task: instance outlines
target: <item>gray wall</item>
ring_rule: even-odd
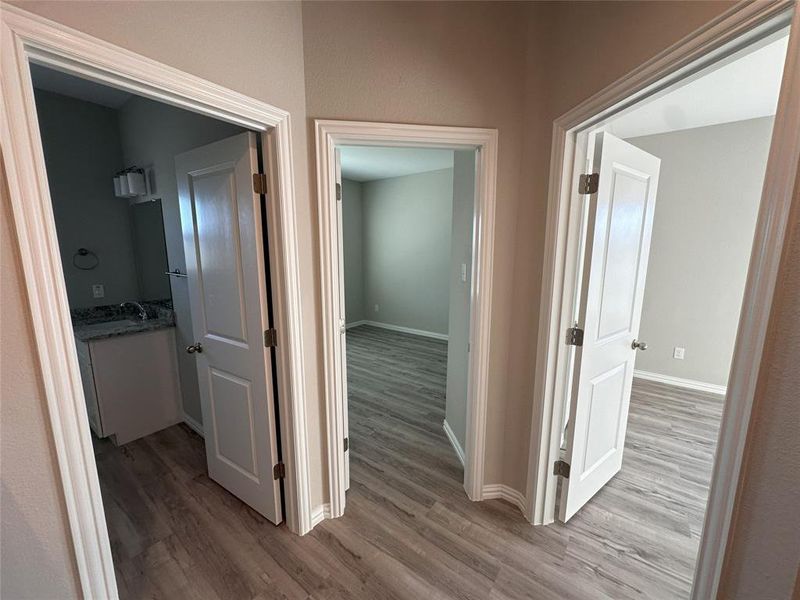
[[[446,400],[446,420],[462,448],[465,449],[467,404],[469,323],[470,317],[470,301],[475,180],[475,153],[471,151],[456,151],[454,155],[452,221],[450,257],[449,290],[449,325]],[[467,282],[461,280],[461,264],[466,264]]]
[[[630,139],[628,141],[662,159],[660,178],[640,332],[640,337],[649,344],[648,350],[637,355],[636,369],[681,378],[719,385],[727,384],[768,152],[773,119],[771,117]],[[674,346],[686,348],[684,361],[672,358]]]
[[[450,241],[451,230],[453,175],[452,168],[430,172],[362,183],[362,194],[364,289],[365,319],[434,333],[448,334]],[[379,311],[373,310],[377,303]]]
[[[126,164],[135,164],[141,167],[153,167],[155,183],[154,195],[161,198],[169,268],[186,272],[174,160],[175,154],[243,132],[242,128],[170,106],[135,96],[119,110],[119,121],[123,158]],[[177,347],[182,348],[194,342],[187,283],[185,278],[170,278],[173,304],[175,310]],[[201,424],[202,418],[195,360],[185,352],[178,352],[178,362],[184,412]]]
[[[365,319],[363,268],[363,253],[362,188],[361,183],[347,179],[342,179],[342,206],[345,301],[346,323],[354,323]]]
[[[128,201],[114,196],[113,175],[124,166],[116,110],[57,94],[36,90],[35,95],[53,208],[70,308],[78,308],[111,304],[138,298],[138,287]],[[93,270],[81,270],[73,266],[73,255],[81,246],[93,251],[99,257],[99,265]],[[105,286],[105,298],[93,299],[92,285],[100,283]]]

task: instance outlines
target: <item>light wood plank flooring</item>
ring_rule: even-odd
[[[269,523],[207,478],[202,439],[182,424],[119,448],[99,441],[96,455],[121,596],[127,598],[266,599],[270,598],[467,599],[672,599],[688,597],[721,408],[719,397],[636,381],[623,471],[566,525],[533,528],[513,506],[499,500],[472,504],[461,489],[462,469],[443,432],[446,343],[365,326],[348,331],[348,376],[350,401],[351,485],[343,518],[323,522],[302,539]]]

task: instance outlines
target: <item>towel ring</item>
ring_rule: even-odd
[[[99,258],[95,253],[85,248],[79,248],[72,258],[72,262],[74,267],[81,270],[91,270],[95,268],[99,265]],[[88,257],[89,263],[82,266],[79,263],[81,257]]]

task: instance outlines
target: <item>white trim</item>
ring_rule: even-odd
[[[28,62],[32,61],[179,107],[261,131],[270,167],[271,222],[274,235],[269,236],[275,262],[275,311],[280,339],[278,383],[282,417],[282,436],[287,467],[286,491],[288,528],[301,534],[311,529],[309,462],[306,429],[298,247],[289,114],[282,110],[4,3],[0,12],[0,62],[3,107],[0,111],[0,134],[14,219],[45,394],[83,596],[89,598],[116,598],[118,594],[77,361]]]
[[[364,325],[369,323],[369,321],[363,320],[358,320],[360,321],[356,321],[349,323],[348,322],[345,326],[346,329],[349,329]]]
[[[561,341],[565,329],[571,325],[574,293],[580,262],[577,250],[580,212],[573,191],[585,154],[585,136],[590,129],[631,108],[638,101],[662,92],[712,62],[729,56],[754,40],[784,26],[793,17],[788,51],[740,321],[722,421],[705,522],[696,569],[692,597],[696,600],[716,597],[729,532],[754,395],[800,155],[800,64],[800,14],[792,0],[770,0],[762,2],[742,2],[555,121],[552,142],[544,266],[538,339],[532,427],[529,458],[528,497],[532,500],[527,515],[535,525],[553,521],[557,481],[550,466],[558,457],[565,387],[569,380],[569,353]]]
[[[427,147],[476,150],[476,197],[474,222],[470,336],[472,350],[470,354],[467,414],[466,462],[464,487],[470,499],[481,500],[483,486],[490,343],[497,163],[497,130],[489,129],[343,121],[316,120],[316,168],[322,301],[324,392],[326,411],[328,479],[332,518],[344,513],[346,485],[346,459],[342,446],[347,419],[345,358],[340,337],[344,323],[344,313],[340,257],[341,245],[337,203],[334,190],[336,177],[335,147],[348,144],[365,145]]]
[[[382,322],[368,320],[364,320],[353,324],[348,324],[346,328],[351,328],[357,325],[367,325],[384,329],[394,331],[425,337],[447,341],[449,336],[445,334],[422,330],[405,327]]]
[[[182,418],[184,423],[197,434],[204,438],[205,437],[204,432],[203,426],[196,420],[184,411],[182,414]]]
[[[634,370],[634,378],[670,385],[692,390],[716,394],[724,396],[727,391],[727,387],[723,385],[709,383],[696,380],[687,379],[640,370]]]
[[[324,520],[331,517],[330,510],[330,503],[325,503],[314,508],[312,512],[311,519],[311,524],[312,528]]]
[[[452,429],[446,419],[443,422],[443,428],[446,435],[455,452],[457,457],[463,466],[465,465],[465,455],[464,451],[456,437]]]
[[[506,485],[502,484],[488,484],[483,486],[482,495],[482,500],[500,499],[504,500],[519,508],[524,514],[527,510],[527,503],[525,494]]]

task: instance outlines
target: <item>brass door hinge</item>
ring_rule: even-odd
[[[277,332],[275,328],[271,328],[264,331],[264,343],[265,347],[277,347]]]
[[[596,193],[598,191],[599,183],[599,173],[592,173],[590,174],[581,174],[579,178],[578,193],[583,195]]]
[[[349,438],[347,437],[345,437],[343,441],[343,446],[344,452],[347,452],[349,449]]]
[[[253,173],[253,189],[254,193],[259,194],[267,194],[267,179],[265,173]]]
[[[335,193],[337,202],[342,200],[342,186],[341,184],[337,182],[336,185],[336,189]]]
[[[565,478],[569,478],[570,474],[570,465],[563,460],[559,460],[554,463],[553,475],[560,476]]]
[[[584,330],[577,326],[575,326],[567,329],[566,340],[566,345],[578,346],[582,346],[584,338]]]
[[[284,463],[280,462],[273,466],[273,476],[274,480],[285,479],[285,467]]]

